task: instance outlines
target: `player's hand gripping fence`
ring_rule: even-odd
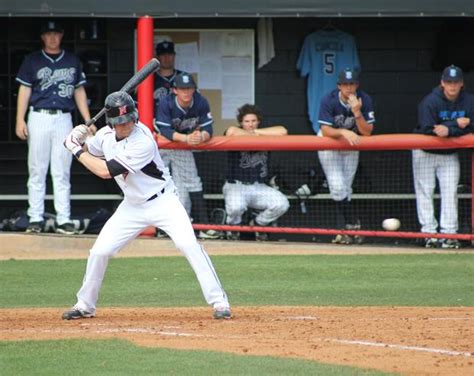
[[[274,223],[263,227],[248,226],[261,211],[255,203],[243,213],[240,226],[230,226],[226,224],[193,224],[196,229],[212,228],[216,230],[241,232],[241,238],[251,237],[255,231],[270,233],[270,239],[329,241],[339,234],[365,236],[365,242],[383,241],[385,237],[396,238],[398,242],[412,242],[418,238],[454,238],[468,242],[474,238],[472,232],[471,149],[474,145],[474,135],[445,139],[429,136],[408,134],[363,137],[360,146],[349,146],[346,142],[317,136],[245,137],[214,137],[211,141],[196,148],[208,152],[195,154],[209,212],[216,208],[225,208],[223,189],[228,171],[227,154],[232,150],[270,150],[268,183],[285,194],[290,204],[289,210]],[[458,200],[458,235],[441,234],[439,225],[436,234],[422,234],[417,212],[417,203],[413,181],[412,150],[417,149],[443,149],[458,148],[461,171],[459,183],[456,188]],[[317,150],[338,150],[359,151],[359,164],[353,182],[351,199],[354,216],[360,223],[360,228],[337,228],[336,204],[328,188],[328,183],[317,154]],[[400,219],[402,228],[393,232],[385,231],[381,226],[384,219],[393,217]],[[160,148],[190,149],[181,143],[174,143],[158,137]],[[434,195],[435,218],[440,225],[440,192],[437,184]],[[243,189],[249,188],[242,184]]]

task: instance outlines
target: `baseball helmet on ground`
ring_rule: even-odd
[[[110,126],[114,126],[118,124],[122,124],[131,121],[138,121],[138,112],[134,101],[132,97],[127,93],[123,91],[117,91],[109,94],[105,100],[106,117],[106,121]]]

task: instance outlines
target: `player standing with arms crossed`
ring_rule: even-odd
[[[422,232],[431,233],[437,233],[438,223],[435,217],[433,197],[437,178],[439,183],[441,199],[440,233],[455,234],[458,230],[458,204],[457,189],[460,177],[460,165],[458,153],[455,149],[445,150],[433,149],[431,150],[413,150],[412,155],[414,181],[417,203],[417,212]],[[473,132],[472,120],[474,116],[474,96],[464,91],[463,71],[459,68],[453,65],[445,68],[442,74],[440,85],[424,98],[418,108],[418,125],[413,132],[421,134],[432,135],[443,138],[450,137],[458,137]],[[460,248],[460,242],[455,239],[445,239],[440,241],[436,238],[428,238],[425,242],[425,248],[435,248],[439,246],[443,248]]]
[[[191,75],[185,73],[175,76],[174,82],[173,93],[160,101],[157,122],[161,134],[172,141],[183,142],[192,146],[196,146],[208,141],[211,137],[213,132],[213,122],[208,100],[196,91],[197,87]],[[162,153],[163,158],[171,160],[171,173],[178,189],[179,197],[189,215],[193,215],[194,223],[209,223],[207,208],[203,195],[203,189],[201,180],[199,176],[193,153],[189,150],[170,150]],[[213,230],[199,231],[199,237],[203,239],[215,239],[220,237],[219,233]]]
[[[344,139],[351,145],[357,145],[360,141],[360,136],[370,136],[372,132],[375,121],[372,101],[369,95],[359,89],[359,79],[357,70],[347,68],[340,72],[336,89],[326,95],[321,102],[319,115],[320,131],[318,135],[338,139]],[[357,170],[359,159],[359,151],[333,150],[325,150],[317,152],[327,180],[331,196],[336,206],[336,225],[338,229],[360,229],[360,224],[354,215],[351,201],[352,185]],[[360,237],[354,237],[354,239],[347,235],[338,234],[332,243],[349,244],[362,241]]]
[[[44,211],[44,203],[46,191],[46,177],[50,163],[54,192],[54,207],[57,214],[56,221],[56,232],[66,234],[75,234],[75,229],[70,217],[70,172],[72,157],[63,147],[62,142],[72,128],[72,119],[71,114],[76,104],[84,120],[90,119],[86,93],[84,87],[86,80],[80,61],[75,55],[61,49],[63,29],[57,22],[50,20],[42,27],[41,36],[44,48],[25,57],[15,80],[20,83],[17,102],[16,134],[20,139],[28,141],[28,166],[29,170],[28,189],[29,204],[28,213],[30,222],[26,232],[37,233],[43,231]],[[24,121],[29,106],[28,123]]]
[[[127,93],[119,91],[111,94],[105,100],[107,127],[103,127],[83,147],[88,131],[84,125],[79,125],[67,136],[64,145],[84,166],[96,175],[104,179],[114,178],[124,193],[124,199],[115,212],[102,229],[90,252],[83,284],[77,295],[77,303],[72,309],[65,312],[62,317],[67,320],[94,317],[99,293],[108,263],[109,258],[115,255],[130,241],[136,237],[148,226],[153,226],[163,229],[171,238],[177,247],[186,257],[197,277],[206,300],[214,309],[214,319],[227,319],[231,317],[229,303],[208,255],[197,241],[188,216],[176,194],[176,188],[160,156],[157,145],[150,130],[138,120],[138,114],[134,101]]]

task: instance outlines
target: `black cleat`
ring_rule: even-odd
[[[77,307],[72,307],[72,309],[67,311],[63,313],[62,318],[62,319],[67,320],[79,319],[84,318],[90,318],[95,317],[95,310],[91,311],[87,311],[79,308]]]

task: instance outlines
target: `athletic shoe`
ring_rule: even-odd
[[[240,240],[240,232],[238,232],[226,231],[226,239],[229,240],[237,241]]]
[[[76,306],[74,306],[69,310],[63,313],[62,318],[62,319],[67,320],[77,319],[86,318],[90,318],[95,317],[95,310],[87,311],[80,308]]]
[[[354,235],[349,237],[352,243],[355,244],[362,244],[365,238],[362,236],[358,235]],[[355,224],[348,224],[345,226],[346,230],[359,230],[361,229],[361,225],[359,220],[357,219]]]
[[[461,248],[461,246],[460,242],[456,239],[441,239],[440,244],[441,244],[441,248],[448,249],[457,249]]]
[[[223,236],[222,232],[210,229],[210,230],[203,231],[199,231],[198,236],[198,238],[203,239],[218,239],[222,237]]]
[[[41,233],[43,229],[43,222],[30,222],[27,228],[26,229],[26,233]]]
[[[214,312],[213,315],[214,319],[231,319],[232,316],[231,313],[230,307],[222,306],[224,307],[219,306],[214,308]]]
[[[439,246],[439,240],[436,238],[428,238],[424,240],[426,241],[425,242],[424,247],[427,248],[438,248]]]
[[[342,234],[338,234],[332,241],[333,244],[337,244],[348,245],[353,244],[353,239],[348,235]]]
[[[268,233],[256,232],[255,233],[255,240],[261,242],[268,241]]]
[[[258,241],[268,241],[268,233],[264,232],[255,232],[255,240]],[[249,226],[261,226],[253,219],[249,222]]]
[[[76,232],[75,227],[73,223],[68,222],[61,225],[58,225],[55,230],[56,233],[64,234],[69,235],[74,235]]]

